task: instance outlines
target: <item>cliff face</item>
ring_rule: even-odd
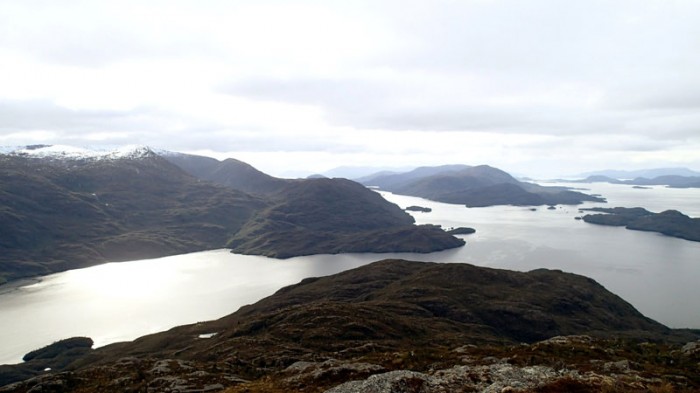
[[[176,388],[200,389],[215,386],[211,391],[322,391],[336,387],[334,392],[367,391],[454,391],[458,386],[482,389],[512,386],[535,389],[547,385],[604,389],[606,383],[612,386],[655,386],[664,383],[700,387],[696,370],[699,351],[691,343],[683,347],[679,343],[699,338],[691,332],[673,331],[641,315],[634,308],[592,280],[577,275],[543,269],[525,273],[476,267],[464,264],[439,264],[386,260],[331,276],[307,279],[219,320],[180,327],[125,343],[115,344],[73,357],[65,372],[12,386],[4,391],[24,392],[38,385],[59,382],[77,391],[115,391],[151,387],[155,389]],[[30,363],[12,368],[16,373],[24,367],[53,367],[50,362]],[[365,382],[344,383],[367,378]]]

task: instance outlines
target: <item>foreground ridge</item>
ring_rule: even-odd
[[[306,279],[219,320],[183,326],[126,343],[114,344],[74,356],[71,351],[42,350],[33,352],[33,359],[21,365],[0,367],[4,383],[35,377],[0,388],[1,392],[25,392],[59,386],[58,392],[130,391],[323,392],[375,392],[504,391],[539,392],[572,391],[593,392],[658,390],[681,391],[700,388],[698,332],[673,330],[641,315],[636,309],[589,278],[553,270],[540,269],[525,273],[460,264],[441,264],[392,260],[385,260],[327,277]]]

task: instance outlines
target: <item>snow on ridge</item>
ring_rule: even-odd
[[[10,147],[4,147],[0,148],[0,153],[9,155],[39,158],[76,160],[86,159],[91,160],[120,159],[124,158],[129,159],[142,158],[153,154],[152,150],[147,146],[139,145],[129,145],[116,148],[86,148],[64,145],[28,145],[30,146]]]

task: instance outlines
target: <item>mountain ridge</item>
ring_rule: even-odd
[[[42,146],[17,154],[0,154],[0,179],[4,187],[0,191],[0,282],[61,271],[111,261],[133,260],[227,247],[241,253],[282,257],[320,253],[357,252],[431,252],[464,245],[464,241],[434,227],[414,225],[412,217],[374,192],[356,183],[341,179],[289,180],[273,178],[240,161],[230,159],[223,162],[196,156],[191,160],[202,173],[217,173],[220,183],[195,177],[147,147],[130,150],[133,154],[100,154],[97,159],[89,154],[68,155],[52,151],[50,155],[36,153],[48,148]],[[319,226],[315,211],[324,212],[324,221],[333,225]],[[373,224],[363,228],[361,221]],[[324,184],[321,188],[309,185]],[[335,194],[335,201],[327,198]]]

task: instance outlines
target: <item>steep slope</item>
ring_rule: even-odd
[[[470,207],[480,207],[498,205],[533,205],[556,204],[578,204],[584,201],[604,201],[603,199],[559,187],[544,187],[530,183],[520,182],[507,173],[499,169],[484,165],[466,168],[448,167],[446,171],[436,167],[431,171],[426,169],[418,173],[414,172],[410,176],[394,175],[376,178],[368,181],[364,184],[378,186],[385,190],[404,195],[416,196],[441,202],[457,204],[464,204]]]
[[[6,279],[43,274],[96,264],[109,260],[139,259],[223,247],[253,214],[267,205],[265,201],[240,192],[211,184],[202,183],[148,150],[139,156],[110,159],[51,159],[17,155],[0,155],[0,275]]]
[[[233,250],[282,258],[298,255],[350,252],[429,252],[462,246],[464,241],[448,234],[438,227],[413,225],[414,219],[397,206],[386,201],[378,194],[352,181],[344,179],[307,179],[288,184],[271,198],[272,205],[255,216],[228,244]]]
[[[386,260],[327,277],[306,279],[219,320],[183,326],[125,343],[114,344],[90,352],[55,356],[55,363],[70,361],[70,371],[12,386],[5,391],[22,392],[58,381],[76,391],[132,391],[147,387],[157,390],[174,389],[170,382],[176,381],[181,390],[231,387],[238,391],[319,391],[359,377],[400,369],[427,372],[441,368],[461,367],[461,387],[480,379],[466,365],[530,366],[537,365],[582,371],[566,375],[574,376],[594,371],[613,376],[625,367],[630,375],[638,367],[649,380],[671,373],[678,382],[700,387],[695,361],[677,347],[625,341],[649,339],[669,343],[698,338],[690,332],[673,331],[641,315],[630,305],[589,278],[563,272],[541,269],[525,273],[478,267],[465,264],[442,264]],[[47,356],[27,364],[0,369],[0,376],[18,376],[41,372],[39,367],[52,367]],[[60,348],[48,348],[34,353],[57,353]],[[437,386],[434,390],[398,389],[393,391],[440,391]],[[635,376],[637,390],[643,381]],[[692,354],[693,346],[687,345],[686,353]],[[628,355],[633,361],[619,362]]]

